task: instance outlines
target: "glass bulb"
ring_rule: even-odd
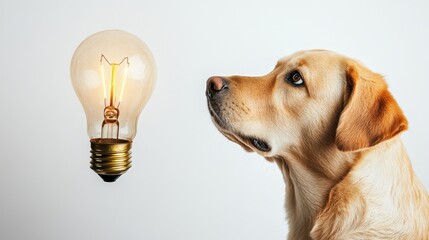
[[[97,172],[105,181],[114,181],[131,166],[130,151],[132,141],[136,134],[138,117],[141,111],[149,99],[154,88],[156,76],[156,70],[153,57],[149,49],[144,42],[132,34],[118,30],[107,30],[92,35],[83,41],[75,51],[71,63],[71,78],[74,89],[85,111],[87,122],[87,132],[91,140],[91,168]]]

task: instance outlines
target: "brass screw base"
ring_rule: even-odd
[[[91,144],[91,163],[90,167],[106,182],[114,182],[120,176],[126,172],[131,166],[131,151],[132,142],[128,140],[118,139],[105,139],[98,138],[90,140]]]

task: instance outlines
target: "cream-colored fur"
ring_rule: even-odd
[[[239,144],[247,151],[254,151],[271,161],[276,162],[282,172],[286,185],[286,206],[289,229],[288,239],[429,239],[429,198],[426,191],[415,175],[405,149],[400,138],[400,133],[407,129],[407,121],[396,102],[391,95],[382,77],[374,73],[357,61],[332,52],[316,50],[299,52],[280,60],[273,71],[263,77],[245,77],[241,76],[223,77],[226,88],[219,89],[220,77],[210,78],[207,84],[208,105],[214,124],[227,138]],[[304,86],[295,86],[287,82],[288,74],[299,71],[304,81]],[[255,139],[268,145],[268,150],[255,146]]]

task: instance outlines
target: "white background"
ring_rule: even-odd
[[[248,154],[219,134],[210,121],[204,94],[206,79],[212,75],[262,75],[271,70],[279,58],[302,49],[324,48],[333,50],[361,60],[373,70],[385,75],[391,90],[409,119],[411,129],[402,135],[416,172],[425,185],[429,189],[428,108],[429,5],[427,1],[235,1],[227,0],[205,1],[144,1],[91,1],[85,0],[63,1],[1,1],[0,14],[0,133],[0,239],[163,239],[197,240],[204,239],[285,239],[287,232],[283,205],[284,184],[278,168],[255,154]],[[152,50],[158,66],[158,81],[154,94],[142,113],[133,147],[133,167],[115,183],[104,183],[89,167],[89,144],[84,113],[72,88],[69,75],[69,65],[74,50],[83,39],[96,32],[112,28],[128,31],[142,38]]]

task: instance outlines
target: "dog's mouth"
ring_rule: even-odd
[[[220,128],[224,130],[228,130],[231,128],[232,128],[222,116],[218,106],[217,105],[213,106],[212,102],[209,100],[207,101],[208,105],[209,113],[210,113],[212,120],[218,128]]]
[[[253,151],[252,146],[262,152],[267,152],[271,151],[270,145],[265,141],[257,137],[247,135],[242,133],[230,124],[223,116],[222,112],[217,104],[212,104],[208,98],[208,108],[213,122],[220,132],[226,137],[230,140],[242,146],[245,150],[249,152]]]

